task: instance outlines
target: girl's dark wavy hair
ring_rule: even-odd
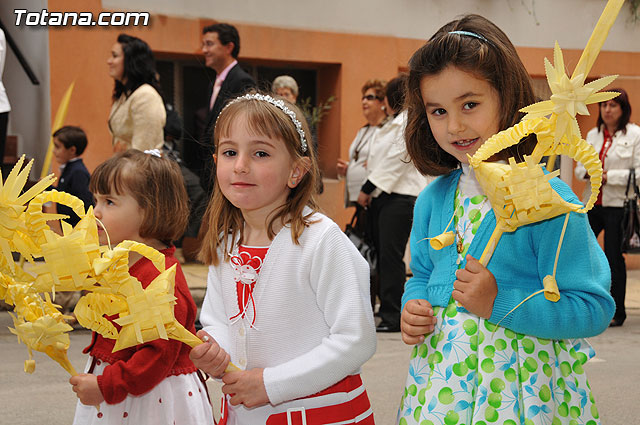
[[[530,78],[513,45],[505,34],[494,24],[482,16],[471,14],[446,24],[433,35],[428,42],[414,53],[409,62],[409,75],[407,85],[406,105],[408,110],[408,122],[405,134],[407,149],[416,167],[422,174],[435,176],[445,174],[459,166],[459,161],[440,147],[436,141],[430,129],[420,88],[423,78],[438,74],[448,67],[453,66],[489,82],[499,95],[500,103],[499,131],[504,130],[518,123],[524,114],[519,112],[519,109],[536,102]],[[517,144],[495,155],[493,159],[506,159],[513,156],[522,161],[522,155],[531,153],[536,143],[535,134],[525,138]],[[476,34],[485,39],[473,37],[469,35],[451,34],[450,31],[468,31]]]
[[[623,134],[626,134],[626,127],[630,120],[631,112],[631,104],[630,104],[627,92],[621,88],[613,88],[606,91],[618,92],[620,95],[610,100],[617,103],[621,107],[622,113],[617,125],[616,132],[622,130]],[[602,113],[599,108],[599,113],[598,117],[597,124],[598,131],[603,131],[604,126],[604,122],[602,118]],[[600,106],[607,102],[600,102],[599,105]]]
[[[121,45],[124,55],[124,63],[123,80],[127,80],[124,84],[116,79],[113,94],[113,99],[116,100],[123,94],[127,97],[143,84],[148,84],[155,88],[160,95],[161,91],[155,66],[155,62],[152,50],[146,42],[136,37],[130,36],[126,34],[120,34],[116,41]]]

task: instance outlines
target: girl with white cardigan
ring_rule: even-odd
[[[370,403],[359,373],[361,365],[375,353],[376,338],[369,296],[369,266],[337,225],[318,211],[314,200],[319,172],[307,124],[297,107],[287,101],[260,94],[249,94],[231,101],[220,114],[214,130],[216,173],[216,187],[205,217],[209,227],[202,244],[201,260],[210,265],[207,288],[200,318],[203,328],[198,334],[206,343],[193,349],[190,356],[195,365],[208,374],[223,381],[223,424],[286,424],[290,421],[310,424],[344,423],[374,425]],[[228,371],[230,360],[242,370]]]

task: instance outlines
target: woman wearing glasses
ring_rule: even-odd
[[[349,161],[338,159],[337,166],[338,177],[346,177],[345,192],[345,202],[346,206],[358,206],[357,201],[360,190],[367,178],[367,169],[366,169],[370,146],[370,141],[373,140],[373,134],[386,122],[387,116],[385,109],[384,102],[386,81],[375,79],[367,81],[362,88],[362,109],[364,117],[367,122],[358,132],[349,149]]]

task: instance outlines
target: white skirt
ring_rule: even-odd
[[[138,425],[148,424],[159,425],[171,425],[214,424],[212,409],[208,399],[205,384],[200,381],[196,372],[189,374],[185,374],[167,377],[147,393],[139,396],[128,395],[122,402],[115,404],[109,404],[102,402],[99,410],[94,406],[87,406],[78,401],[73,424],[78,425],[97,424],[119,425],[123,424]],[[101,375],[108,363],[102,362],[94,367],[93,375]],[[90,356],[84,372],[88,373],[92,360]]]

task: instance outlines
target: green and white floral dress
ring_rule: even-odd
[[[596,353],[586,340],[550,340],[527,336],[493,324],[471,313],[459,310],[451,297],[447,307],[433,307],[437,322],[434,332],[427,335],[424,342],[413,347],[406,384],[398,413],[398,425],[441,425],[486,425],[493,424],[516,425],[600,424],[599,416],[582,366]],[[465,166],[455,197],[456,243],[459,247],[458,264],[462,263],[472,239],[490,206],[475,179]]]

